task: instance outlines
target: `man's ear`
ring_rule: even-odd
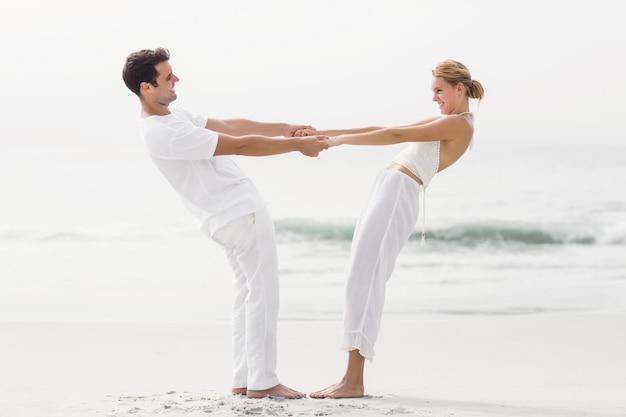
[[[148,82],[141,82],[140,85],[140,90],[143,92],[149,91],[151,89],[152,85]]]

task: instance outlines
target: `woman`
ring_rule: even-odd
[[[484,95],[483,87],[478,81],[472,80],[469,70],[461,63],[450,59],[438,64],[432,72],[433,101],[438,104],[441,114],[408,126],[387,128],[369,128],[315,132],[330,136],[329,145],[384,145],[405,142],[413,142],[400,152],[386,168],[378,173],[356,227],[352,243],[344,313],[344,334],[341,347],[348,351],[348,361],[345,375],[338,383],[311,394],[312,398],[341,398],[362,397],[364,393],[363,375],[365,360],[373,361],[375,343],[378,335],[385,296],[385,284],[391,275],[399,252],[408,240],[418,218],[420,189],[425,189],[437,172],[447,168],[459,159],[469,147],[473,136],[473,116],[469,109],[469,99],[482,99]],[[422,225],[422,242],[424,238],[424,230]]]

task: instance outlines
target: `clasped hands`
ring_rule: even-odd
[[[319,134],[315,128],[311,126],[292,126],[289,133],[290,133],[292,137],[297,137],[308,138],[322,142],[323,148],[319,150],[325,149],[339,145],[339,144],[335,137],[330,137],[326,135]]]

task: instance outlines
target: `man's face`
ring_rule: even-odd
[[[156,87],[149,83],[146,83],[148,88],[148,93],[152,98],[155,101],[163,105],[168,105],[177,98],[175,90],[175,83],[179,81],[179,78],[173,74],[171,66],[168,61],[164,61],[155,66],[158,73],[156,80],[157,85]]]

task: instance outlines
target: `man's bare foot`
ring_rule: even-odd
[[[285,386],[281,384],[279,384],[271,388],[264,390],[247,390],[247,398],[263,398],[268,396],[273,397],[291,399],[298,399],[305,398],[306,394],[296,391]]]
[[[344,378],[343,380],[322,390],[311,393],[310,396],[312,398],[332,398],[336,399],[343,398],[359,398],[364,396],[364,389],[363,385],[358,385],[348,384]]]
[[[232,388],[232,394],[237,395],[246,395],[247,393],[247,388]]]

